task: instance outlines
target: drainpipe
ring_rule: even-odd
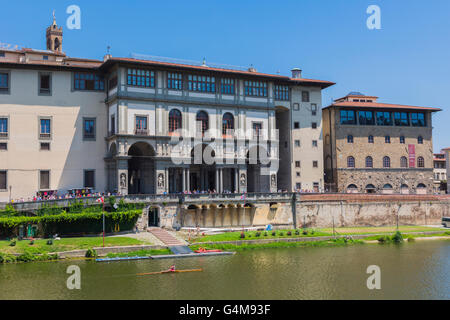
[[[293,193],[292,200],[292,209],[293,221],[294,229],[297,229],[296,212],[297,195],[296,193]]]

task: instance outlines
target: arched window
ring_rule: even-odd
[[[374,137],[371,135],[369,135],[368,138],[368,143],[374,143]]]
[[[366,168],[373,168],[373,158],[371,156],[367,156],[369,157],[366,157],[365,164],[366,164]]]
[[[349,143],[353,143],[353,136],[352,135],[348,135],[347,138],[347,142]]]
[[[408,160],[407,158],[403,156],[402,158],[401,156],[400,163],[400,167],[403,168],[408,168]]]
[[[223,135],[227,135],[228,134],[232,135],[233,134],[234,126],[234,118],[232,114],[227,112],[223,116],[222,127],[222,131]]]
[[[347,167],[350,168],[354,168],[355,166],[355,158],[351,156],[350,155],[347,159]]]
[[[383,189],[393,189],[392,185],[390,184],[385,184],[383,187]]]
[[[418,138],[418,144],[423,144],[423,138],[424,137],[420,136]]]
[[[390,158],[387,156],[386,155],[383,159],[383,167],[386,168],[390,168]]]
[[[417,162],[419,168],[424,168],[425,166],[425,162],[423,157],[418,157]]]
[[[209,125],[208,120],[209,119],[208,114],[204,111],[199,111],[197,114],[196,118],[197,124],[197,132],[201,132],[203,134],[209,129]]]
[[[169,132],[173,132],[177,130],[177,129],[181,129],[182,125],[182,117],[181,112],[177,109],[172,109],[169,114]]]
[[[347,193],[358,193],[358,189],[356,185],[354,184],[350,184],[347,188]]]

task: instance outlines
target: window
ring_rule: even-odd
[[[294,129],[299,129],[300,127],[300,126],[299,122],[294,122]]]
[[[182,128],[182,116],[181,112],[177,109],[172,109],[169,113],[169,132],[174,132],[177,130]]]
[[[115,88],[116,86],[117,88],[118,81],[118,77],[116,76],[114,76],[110,78],[108,82],[108,90],[111,90]]]
[[[2,142],[1,144],[0,142],[0,150],[3,151],[7,151],[7,143]]]
[[[0,93],[9,93],[9,73],[7,72],[0,72]]]
[[[49,190],[50,188],[50,171],[46,170],[43,170],[39,172],[39,180],[40,190]]]
[[[196,118],[197,124],[197,132],[201,132],[203,135],[209,128],[209,119],[208,114],[204,111],[199,111],[197,114]]]
[[[136,116],[135,121],[135,134],[138,135],[147,135],[148,133],[147,128],[147,116]]]
[[[257,81],[245,81],[244,84],[244,91],[246,96],[248,96],[267,97],[267,82]]]
[[[116,125],[115,119],[115,115],[112,115],[111,117],[111,121],[110,125],[111,131],[110,133],[113,134],[115,134],[115,123]]]
[[[318,147],[318,143],[317,140],[312,140],[312,147]]]
[[[5,57],[5,52],[0,52],[0,57]]]
[[[301,190],[301,183],[296,183],[296,189],[297,191]]]
[[[222,134],[225,135],[233,135],[234,131],[234,116],[230,113],[228,112],[223,115],[222,126]]]
[[[167,75],[168,75],[167,82],[167,86],[169,89],[173,89],[180,90],[183,88],[182,83],[182,74],[180,73],[176,73],[168,72]]]
[[[50,138],[51,136],[51,119],[46,118],[42,118],[41,120],[40,118],[40,138]]]
[[[409,126],[409,122],[408,113],[406,112],[394,112],[394,122],[396,126]]]
[[[301,174],[298,170],[296,173],[296,177],[300,177],[301,175]]]
[[[103,77],[97,74],[91,73],[82,73],[78,72],[74,74],[74,89],[77,90],[90,90],[103,91],[104,89],[104,82]]]
[[[311,110],[312,116],[316,116],[317,114],[317,104],[311,104]]]
[[[8,137],[8,118],[0,118],[0,137]]]
[[[362,125],[374,125],[375,123],[374,116],[372,111],[360,111],[358,112],[359,120],[359,124]]]
[[[287,86],[279,85],[275,85],[274,92],[275,100],[285,100],[285,101],[289,100],[289,87]]]
[[[302,91],[302,102],[310,102],[310,96],[309,91]]]
[[[154,71],[147,70],[141,69],[128,69],[127,74],[127,85],[131,86],[144,87],[151,88],[155,87],[155,75]],[[117,83],[117,78],[116,81]]]
[[[95,188],[95,170],[84,170],[84,188]]]
[[[299,103],[294,103],[293,105],[293,109],[294,111],[298,111],[300,108],[300,107]]]
[[[44,55],[43,58],[43,60],[47,60],[50,58],[46,55]]]
[[[405,144],[405,137],[404,136],[400,136],[400,144]]]
[[[262,123],[260,122],[253,122],[252,124],[253,134],[253,138],[256,138],[261,136],[262,134]]]
[[[314,122],[312,124],[312,129],[317,129],[317,124],[318,123]]]
[[[390,136],[385,136],[385,143],[390,143]]]
[[[378,112],[376,113],[377,121],[377,125],[384,126],[391,126],[392,124],[392,116],[391,112]]]
[[[408,161],[407,157],[404,157],[404,156],[400,158],[400,167],[403,168],[408,168]]]
[[[235,92],[235,80],[230,78],[222,78],[221,81],[221,93],[224,94],[234,94]]]
[[[216,90],[215,83],[215,77],[196,75],[188,75],[188,90],[190,91],[207,92],[213,92],[213,94]]]
[[[7,190],[7,171],[0,171],[0,190]]]
[[[39,73],[39,94],[42,95],[51,95],[51,74],[47,74]]]
[[[295,161],[295,166],[296,168],[300,168],[300,161]]]
[[[349,156],[347,159],[347,167],[350,168],[355,168],[355,158],[353,156]]]
[[[94,118],[84,118],[83,121],[83,138],[85,139],[89,139],[91,140],[96,138],[96,119]]]
[[[423,138],[424,137],[420,136],[418,138],[418,144],[423,144]]]
[[[373,168],[373,158],[371,156],[367,156],[365,160],[365,164],[366,168]]]
[[[423,157],[418,157],[417,162],[419,168],[424,168],[425,166],[425,162]]]
[[[383,168],[390,168],[390,158],[386,156],[383,158]]]
[[[371,135],[369,135],[368,138],[368,143],[372,143],[373,145],[374,141],[374,137]]]
[[[347,138],[347,142],[349,143],[353,143],[354,140],[352,135],[348,135]]]
[[[411,122],[412,126],[421,127],[427,126],[426,125],[425,118],[425,114],[423,113],[411,113]]]
[[[341,110],[340,113],[340,123],[342,124],[351,125],[356,124],[356,120],[355,111],[351,110]]]
[[[40,143],[40,150],[45,151],[50,151],[50,143]]]
[[[313,161],[313,168],[318,168],[318,161]]]
[[[300,147],[300,140],[295,140],[294,143],[295,143],[295,147]]]

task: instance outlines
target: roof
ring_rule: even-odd
[[[264,73],[249,71],[245,71],[232,69],[220,68],[204,66],[198,66],[185,64],[166,62],[157,61],[149,60],[145,60],[130,58],[114,58],[114,57],[107,60],[100,68],[106,68],[108,65],[116,63],[130,63],[141,64],[151,66],[170,67],[174,68],[206,71],[215,72],[220,72],[255,77],[263,77],[283,81],[295,82],[300,84],[317,85],[323,88],[326,88],[335,84],[334,82],[313,79],[299,78],[292,78],[285,76]]]
[[[324,108],[325,109],[332,107],[345,107],[366,108],[389,109],[397,109],[414,110],[429,111],[434,112],[443,111],[439,108],[428,107],[412,106],[408,105],[392,104],[373,102],[363,102],[345,101],[342,102],[336,102],[331,105]]]

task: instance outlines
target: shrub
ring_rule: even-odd
[[[288,236],[291,236],[292,234],[291,230],[290,232],[289,230],[287,233]]]
[[[16,246],[16,240],[11,240],[10,244],[8,245],[11,246]]]
[[[385,243],[390,241],[388,240],[390,240],[388,236],[382,235],[383,236],[379,236],[377,239],[379,243]]]
[[[241,232],[240,237],[242,239],[246,238],[245,237],[245,233],[243,232]]]
[[[295,230],[295,235],[300,235],[300,234],[299,230]]]
[[[398,231],[392,236],[391,240],[395,243],[399,243],[403,242],[403,238],[402,234]]]
[[[414,242],[415,240],[416,239],[412,236],[409,236],[407,239],[408,242]]]
[[[314,229],[313,231],[312,229],[310,233],[313,235],[315,233]]]
[[[16,261],[16,257],[13,255],[2,253],[0,253],[0,264],[3,263],[12,263]]]
[[[264,236],[268,236],[268,233],[266,232],[265,231]]]
[[[34,245],[34,240],[30,240],[29,245]]]
[[[17,261],[26,262],[30,262],[36,260],[36,256],[29,252],[25,252],[17,257]]]
[[[96,251],[94,250],[96,249],[90,248],[86,251],[85,257],[88,258],[96,258],[98,256]]]
[[[256,232],[255,236],[258,237],[260,237],[261,233],[260,232]]]
[[[276,232],[274,230],[272,233],[272,236],[276,236]]]
[[[285,233],[281,232],[280,231],[279,236],[284,236],[284,234]]]
[[[53,245],[53,239],[48,239],[47,241],[47,245]]]
[[[305,228],[302,232],[303,235],[307,235],[308,233],[308,232]]]

